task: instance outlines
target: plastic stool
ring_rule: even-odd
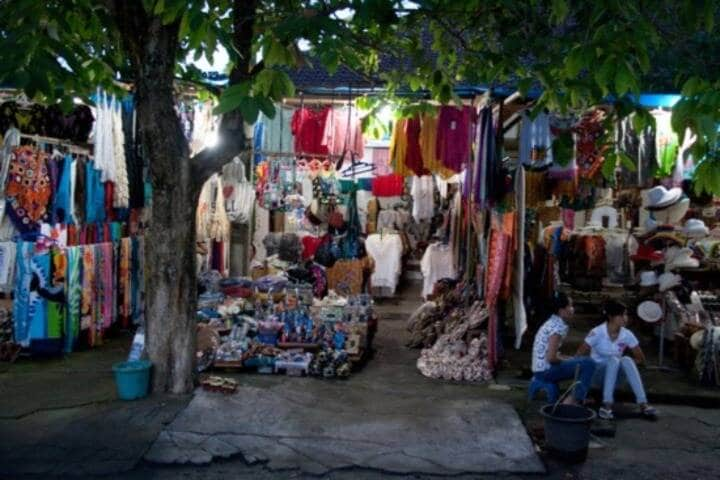
[[[559,396],[559,388],[557,383],[547,382],[538,378],[537,376],[533,376],[529,388],[529,400],[533,400],[536,395],[539,391],[545,391],[548,403],[555,403]]]

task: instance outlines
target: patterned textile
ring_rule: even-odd
[[[82,247],[69,247],[67,250],[67,259],[66,280],[65,288],[67,297],[67,311],[65,321],[65,352],[71,352],[79,335],[80,325],[80,306],[82,295],[81,270],[81,261]]]
[[[109,242],[98,244],[95,245],[96,253],[96,262],[98,266],[99,276],[97,280],[98,306],[100,309],[100,316],[103,330],[109,328],[114,321],[113,312],[114,286],[113,275],[114,269],[113,248],[113,244]]]
[[[327,269],[328,288],[342,295],[355,295],[362,293],[363,275],[363,270],[364,262],[361,260],[347,260],[343,259],[336,262],[331,268]]]
[[[22,146],[14,150],[10,162],[6,193],[9,208],[8,213],[16,228],[22,233],[37,231],[39,221],[47,219],[49,203],[52,193],[47,163],[47,155],[27,146]]]
[[[485,283],[485,300],[489,308],[494,307],[497,302],[503,282],[504,274],[507,262],[508,248],[510,237],[501,230],[493,229],[490,234],[488,253],[488,262]]]
[[[92,245],[82,247],[82,290],[81,313],[81,330],[89,330],[89,343],[93,346],[95,335],[96,325],[95,298],[95,251]]]
[[[602,166],[604,159],[604,154],[608,147],[599,143],[605,131],[602,122],[605,118],[605,114],[602,110],[598,109],[584,115],[578,124],[573,128],[576,135],[576,159],[581,177],[588,179],[594,178]]]
[[[131,238],[127,237],[120,240],[120,249],[118,267],[118,293],[119,301],[118,316],[121,321],[123,328],[127,328],[132,315],[131,296],[131,269],[132,243]]]
[[[36,253],[31,260],[31,268],[32,276],[38,280],[38,284],[35,288],[31,281],[30,292],[29,312],[30,318],[30,340],[48,338],[48,313],[47,309],[48,303],[46,299],[40,295],[39,288],[47,289],[50,285],[51,265],[51,258],[49,253]]]
[[[14,292],[13,314],[15,342],[24,347],[28,347],[30,343],[30,285],[32,276],[31,261],[34,250],[34,242],[18,242],[16,248],[16,280]]]

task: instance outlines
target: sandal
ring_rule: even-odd
[[[607,420],[613,420],[614,416],[613,412],[611,408],[608,408],[600,407],[598,411],[598,416],[600,419]]]
[[[656,420],[658,416],[658,412],[654,407],[650,406],[644,406],[646,407],[641,407],[641,416],[647,419],[654,420]]]

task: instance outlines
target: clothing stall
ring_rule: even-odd
[[[108,332],[117,328],[129,328],[143,323],[144,301],[142,210],[145,205],[145,194],[143,166],[135,144],[133,97],[119,99],[98,90],[94,96],[95,106],[78,105],[68,114],[56,106],[46,106],[30,102],[17,92],[4,92],[0,110],[0,128],[3,134],[0,156],[0,194],[4,199],[0,216],[0,292],[12,300],[12,340],[17,354],[20,348],[32,355],[52,355],[101,344]]]

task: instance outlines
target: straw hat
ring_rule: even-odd
[[[645,301],[638,305],[637,310],[637,314],[639,318],[646,322],[650,323],[654,323],[658,321],[662,318],[663,314],[662,308],[657,302],[651,301]]]

